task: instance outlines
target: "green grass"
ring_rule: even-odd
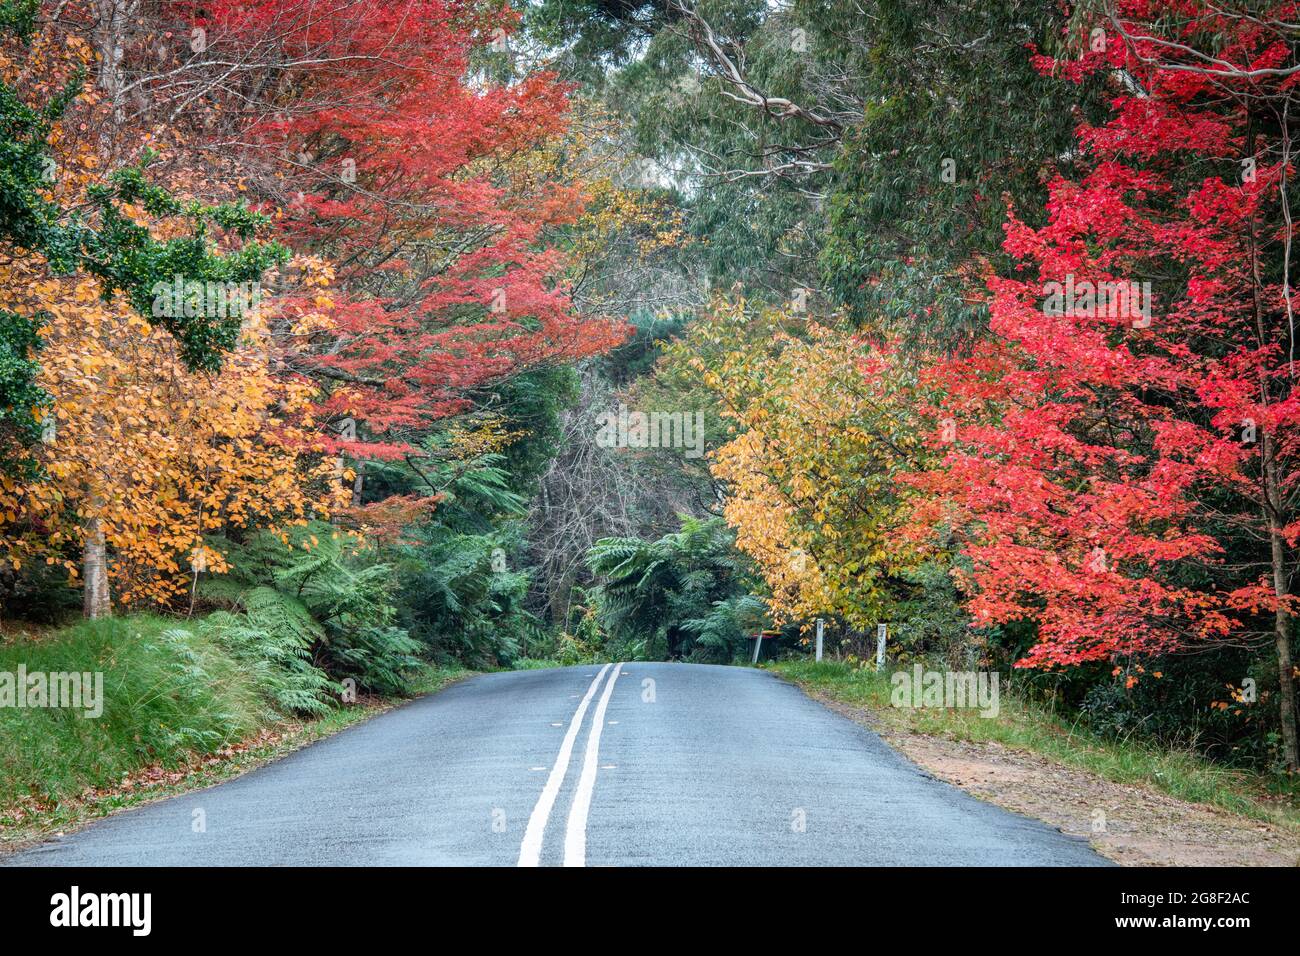
[[[518,658],[511,662],[510,667],[500,668],[503,670],[525,670],[544,669],[564,666],[557,661],[543,658]]]
[[[252,675],[211,639],[178,629],[178,621],[143,614],[26,633],[9,630],[0,637],[0,672],[16,673],[20,663],[29,672],[103,672],[103,715],[94,719],[68,709],[0,707],[0,844],[14,845],[131,806],[220,782],[370,717],[401,702],[400,698],[365,697],[356,705],[338,708],[318,718],[271,722]],[[411,695],[431,693],[474,672],[462,668],[427,666],[413,676]]]
[[[1019,695],[1002,690],[998,716],[983,718],[974,710],[930,708],[901,708],[891,706],[890,675],[835,662],[786,661],[767,665],[770,670],[815,694],[867,710],[887,728],[971,742],[995,742],[1010,748],[1027,750],[1118,783],[1149,785],[1185,801],[1212,805],[1241,815],[1300,828],[1300,788],[1296,783],[1222,767],[1190,751],[1164,749],[1141,741],[1105,739]]]
[[[458,664],[439,666],[427,663],[410,681],[410,691],[406,696],[413,697],[437,692],[451,683],[473,676],[478,672]]]
[[[558,668],[577,665],[586,662],[576,661],[562,661],[557,659],[541,658],[517,658],[507,667],[501,669],[506,670],[528,670]]]
[[[19,635],[0,642],[0,671],[15,673],[22,664],[28,672],[100,672],[103,676],[103,712],[99,718],[88,718],[80,711],[63,708],[0,708],[0,807],[28,797],[46,803],[73,796],[88,787],[104,785],[150,763],[176,767],[193,753],[211,753],[257,730],[263,705],[249,676],[227,653],[206,638],[173,632],[176,622],[148,615],[87,622],[37,637]]]

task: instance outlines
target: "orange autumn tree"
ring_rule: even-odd
[[[320,454],[316,430],[306,413],[315,391],[307,382],[274,375],[265,350],[267,304],[247,314],[242,341],[214,375],[187,372],[174,339],[124,305],[105,303],[90,276],[52,277],[35,261],[0,265],[0,293],[19,313],[45,312],[39,383],[51,396],[43,442],[35,455],[41,474],[29,481],[0,477],[0,558],[16,568],[31,560],[64,565],[72,578],[86,578],[86,615],[94,617],[110,613],[110,592],[129,605],[174,603],[186,593],[198,571],[226,571],[224,556],[205,541],[212,534],[323,517],[346,500],[346,474],[339,474],[336,462]]]

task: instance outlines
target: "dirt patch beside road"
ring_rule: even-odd
[[[1041,820],[1065,833],[1086,838],[1099,853],[1120,864],[1132,866],[1300,866],[1300,833],[1204,805],[1188,803],[1147,787],[1116,783],[1077,768],[1064,766],[1032,752],[1009,748],[995,742],[974,743],[901,731],[872,718],[868,710],[812,694],[826,706],[871,728],[925,771],[990,803]]]

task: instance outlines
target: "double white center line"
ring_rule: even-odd
[[[565,778],[575,742],[590,702],[606,674],[611,673],[595,712],[587,743],[583,765],[571,806],[566,829],[564,866],[585,866],[586,824],[598,768],[600,737],[609,700],[622,666],[621,662],[614,665],[606,664],[591,683],[572,718],[543,790],[530,816],[521,847],[518,862],[519,867],[537,867],[539,863],[546,825]]]

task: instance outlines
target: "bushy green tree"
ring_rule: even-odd
[[[1075,160],[1074,129],[1083,116],[1097,117],[1096,82],[1077,86],[1040,74],[1031,61],[1031,52],[1056,47],[1067,21],[1062,9],[1033,0],[992,3],[967,0],[874,0],[842,34],[829,22],[817,37],[830,59],[847,65],[865,99],[861,121],[847,128],[836,156],[827,205],[826,239],[818,258],[830,297],[849,306],[857,323],[888,327],[925,346],[951,347],[986,325],[984,278],[1008,265],[1001,249],[1008,200],[1018,208],[1041,207],[1049,178],[1058,171],[1069,175]],[[834,4],[841,17],[852,4]]]
[[[511,488],[519,480],[508,456],[492,452],[467,462],[438,461],[426,466],[423,475],[441,491],[437,509],[425,520],[405,531],[402,542],[386,549],[397,571],[399,621],[435,660],[455,659],[476,666],[508,665],[527,651],[527,644],[539,636],[539,622],[524,606],[530,580],[528,571],[518,566],[522,543],[518,522],[524,511],[524,499]]]
[[[729,663],[765,624],[765,605],[749,591],[757,583],[741,555],[735,550],[733,536],[721,518],[697,519],[683,516],[680,530],[653,541],[631,538],[603,538],[588,552],[588,564],[601,580],[594,594],[602,624],[613,638],[616,654],[637,659],[687,659],[700,662]]]
[[[413,530],[413,543],[403,548],[401,564],[402,622],[436,659],[453,658],[475,666],[507,665],[527,653],[528,642],[539,638],[539,621],[523,607],[530,579],[526,571],[511,569],[509,555],[518,549],[508,533],[465,534],[435,522]]]

